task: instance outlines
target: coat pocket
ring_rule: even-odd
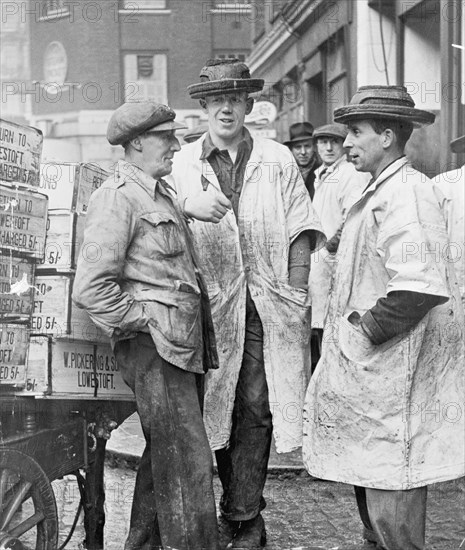
[[[173,213],[161,212],[148,212],[140,216],[141,231],[145,241],[145,245],[152,258],[159,259],[167,259],[176,257],[184,254],[184,243],[178,221]]]
[[[397,364],[401,364],[404,351],[404,344],[408,347],[408,343],[411,333],[401,334],[392,338],[386,342],[379,345],[373,344],[360,327],[355,326],[347,320],[348,314],[339,319],[338,335],[339,337],[339,347],[343,356],[350,361],[364,367],[369,370],[379,367],[387,367],[388,363]]]

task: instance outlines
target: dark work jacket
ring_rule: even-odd
[[[218,365],[213,328],[206,289],[199,271],[190,231],[174,196],[165,182],[155,180],[134,165],[121,160],[116,166],[114,173],[91,197],[86,218],[86,226],[73,289],[73,299],[77,306],[86,309],[94,323],[112,338],[113,342],[135,336],[137,332],[149,332],[161,357],[177,367],[192,372],[201,373]]]
[[[311,199],[313,200],[315,192],[314,184],[316,176],[315,172],[318,167],[322,164],[319,158],[315,155],[312,160],[312,166],[306,177],[304,179],[304,183],[306,188],[309,193]]]

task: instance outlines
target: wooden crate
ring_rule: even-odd
[[[41,164],[40,182],[39,186],[42,192],[49,196],[49,209],[65,209],[82,214],[86,212],[88,208],[89,200],[91,195],[107,178],[109,174],[97,165],[80,163],[52,163],[50,162]]]
[[[6,186],[0,185],[0,250],[13,251],[15,254],[41,260],[44,254],[47,222],[47,211],[48,197],[39,193],[16,189]]]
[[[0,324],[0,386],[24,386],[26,378],[26,360],[28,347],[29,343],[30,333],[27,327],[23,325],[11,324]]]
[[[29,322],[32,312],[34,290],[32,286],[34,283],[34,264],[29,260],[8,254],[0,254],[0,323],[9,322]],[[11,285],[23,279],[25,277],[30,287],[27,291],[20,294],[11,294]]]
[[[34,310],[32,315],[31,328],[33,334],[40,334],[58,337],[65,337],[79,340],[108,343],[109,339],[94,324],[85,310],[76,307],[73,303],[71,298],[72,294],[73,274],[62,275],[64,274],[44,275],[38,273],[35,280]]]
[[[42,153],[43,137],[42,132],[32,127],[19,125],[15,123],[0,119],[0,180],[17,184],[37,187],[39,183],[40,158]]]
[[[90,343],[64,340],[38,336],[32,336],[31,340],[27,366],[27,383],[24,389],[24,393],[35,394],[43,394],[89,399],[119,399],[127,401],[133,399],[133,393],[124,382],[110,345],[97,345]]]
[[[38,272],[67,272],[76,268],[79,251],[83,241],[84,236],[85,216],[79,215],[69,210],[57,210],[55,211],[49,211],[48,223],[45,247],[44,259],[37,267]]]

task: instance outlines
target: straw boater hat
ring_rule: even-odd
[[[311,140],[313,137],[314,126],[309,122],[305,121],[292,124],[289,129],[290,139],[282,143],[290,148],[295,144],[301,141]]]
[[[452,152],[457,153],[461,153],[465,152],[465,135],[463,135],[459,137],[450,142],[450,147]]]
[[[185,129],[185,126],[174,121],[176,113],[168,106],[151,101],[143,101],[141,102],[125,103],[114,112],[109,122],[107,130],[107,138],[110,144],[115,145],[123,145],[132,139],[146,132],[159,132],[167,130]]]
[[[349,123],[356,120],[377,119],[387,119],[410,123],[415,127],[434,123],[435,117],[433,113],[415,108],[415,103],[404,86],[362,86],[357,91],[348,105],[339,108],[334,111],[334,119],[336,122]]]
[[[264,79],[251,79],[248,66],[244,63],[237,59],[230,59],[228,60],[209,60],[200,72],[200,83],[190,85],[187,89],[192,99],[200,99],[211,95],[224,94],[238,92],[246,92],[250,93],[257,92],[263,89],[264,83]]]
[[[332,124],[327,124],[319,127],[314,130],[313,137],[315,141],[320,137],[329,137],[338,138],[344,141],[348,134],[347,126],[337,123]]]

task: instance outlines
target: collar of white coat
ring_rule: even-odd
[[[393,162],[383,170],[375,180],[372,180],[363,192],[362,197],[367,193],[375,190],[378,186],[391,177],[397,172],[402,169],[405,165],[410,164],[406,156],[403,156]]]
[[[327,176],[331,174],[337,170],[340,166],[348,162],[345,153],[331,165],[327,166],[323,164],[314,171],[316,176],[314,185],[316,189],[322,185],[326,180]],[[325,177],[323,181],[321,178],[321,173],[325,171],[324,175]]]

